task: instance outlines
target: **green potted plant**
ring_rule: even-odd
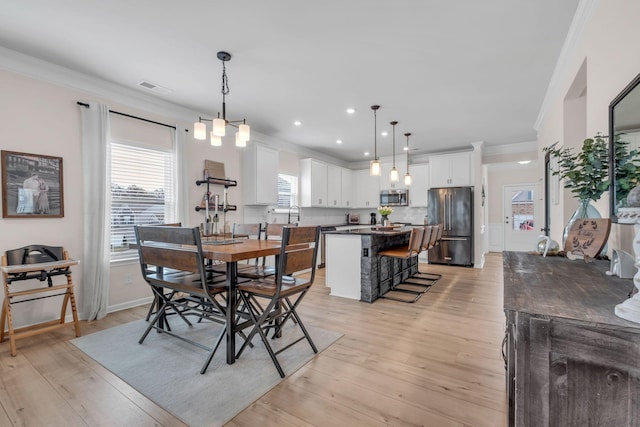
[[[572,223],[581,218],[600,217],[598,211],[591,205],[591,201],[597,201],[609,187],[608,172],[609,161],[608,150],[608,143],[605,136],[598,133],[595,137],[584,139],[581,151],[575,152],[573,148],[559,148],[554,144],[543,149],[557,160],[557,169],[552,171],[552,175],[559,176],[564,183],[565,188],[569,188],[574,195],[579,199],[579,205],[563,231],[563,246]]]

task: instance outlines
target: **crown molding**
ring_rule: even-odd
[[[103,80],[0,46],[0,68],[11,72],[58,86],[73,90],[77,90],[102,99],[145,111],[186,123],[192,123],[194,119],[204,114],[161,99],[134,89]],[[287,143],[256,131],[252,129],[252,135],[251,142],[262,143],[274,148],[296,153],[303,157],[312,157],[335,164],[346,165],[344,161],[304,148],[295,144]]]
[[[0,68],[31,78],[74,90],[76,90],[114,102],[129,106],[160,115],[187,122],[192,122],[200,113],[192,110],[133,89],[97,78],[27,55],[0,46]]]
[[[537,118],[534,124],[534,129],[538,131],[544,119],[545,114],[549,108],[552,100],[556,98],[560,90],[562,81],[568,70],[569,57],[574,53],[576,45],[582,36],[588,22],[589,22],[597,0],[580,0],[557,61],[548,86]]]

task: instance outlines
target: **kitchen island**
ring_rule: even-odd
[[[386,229],[374,226],[370,227],[324,232],[326,244],[326,285],[331,288],[331,295],[360,300],[366,302],[373,302],[389,289],[391,283],[386,283],[381,289],[378,279],[378,252],[391,247],[408,244],[411,228]],[[381,281],[387,279],[389,275],[386,259],[381,265]],[[393,270],[397,271],[406,266],[408,261],[394,260],[395,266]],[[417,263],[414,259],[411,268],[411,273],[417,272]],[[396,284],[402,279],[398,276],[395,281]]]

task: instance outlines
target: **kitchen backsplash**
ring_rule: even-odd
[[[297,222],[301,225],[331,225],[346,224],[346,214],[360,214],[360,224],[366,225],[370,223],[370,214],[375,211],[377,222],[380,223],[380,214],[378,214],[377,209],[349,209],[339,208],[335,209],[325,208],[300,208],[300,219],[298,222],[298,214],[296,209],[292,209],[290,217],[292,222]],[[289,216],[287,213],[277,213],[273,212],[273,207],[259,206],[244,206],[244,223],[269,222],[286,223]],[[407,207],[394,207],[393,212],[389,217],[392,223],[396,222],[400,223],[423,224],[427,209],[426,207],[417,208]]]

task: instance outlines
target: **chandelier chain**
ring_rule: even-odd
[[[222,88],[221,93],[226,96],[229,92],[228,79],[226,72],[226,70],[225,61],[222,61],[223,66],[222,81]]]

